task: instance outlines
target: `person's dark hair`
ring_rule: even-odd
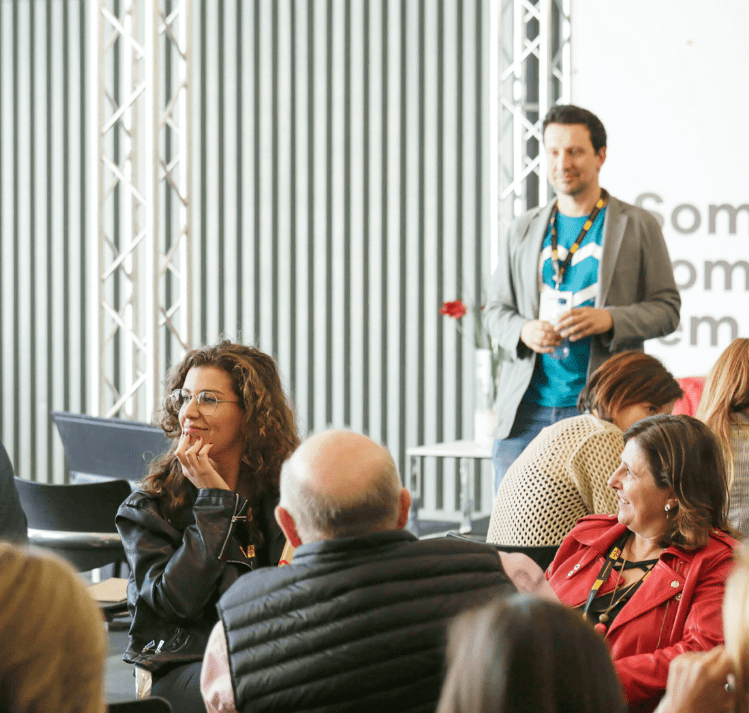
[[[189,370],[195,367],[213,366],[222,369],[232,378],[234,393],[239,399],[245,422],[245,446],[240,465],[239,490],[249,501],[250,510],[255,510],[262,496],[268,493],[278,493],[280,471],[283,463],[299,443],[293,410],[283,390],[275,359],[255,348],[225,340],[214,346],[205,346],[188,352],[180,363],[171,369],[167,375],[161,427],[173,443],[168,452],[152,462],[149,474],[143,481],[143,489],[160,497],[162,509],[167,517],[176,516],[189,502],[196,488],[183,476],[181,466],[175,454],[181,432],[178,410],[169,397],[172,390],[182,387]],[[251,532],[257,547],[263,542],[257,519],[251,519]]]
[[[455,619],[450,629],[448,652],[449,667],[436,713],[601,713],[622,713],[626,710],[621,690],[608,649],[602,637],[573,609],[523,594],[496,599],[481,607],[467,612]]]
[[[707,545],[712,530],[720,530],[733,536],[737,535],[728,520],[728,491],[726,473],[721,449],[716,437],[706,425],[694,417],[683,415],[657,415],[642,420],[629,427],[624,435],[625,444],[633,438],[641,450],[657,487],[664,489],[671,488],[678,502],[677,508],[668,514],[668,529],[660,546],[666,547],[672,544],[686,550],[694,550]]]
[[[543,122],[542,134],[545,134],[546,127],[550,124],[561,124],[565,125],[582,124],[588,128],[592,144],[595,152],[598,153],[602,148],[607,146],[607,138],[606,131],[603,124],[597,116],[588,110],[574,105],[558,105],[551,108],[546,115]]]
[[[578,397],[578,408],[581,412],[589,411],[605,421],[612,421],[615,413],[638,403],[648,403],[659,408],[683,396],[683,391],[677,381],[658,359],[639,351],[626,351],[613,356],[595,370]]]

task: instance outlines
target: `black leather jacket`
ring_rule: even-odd
[[[255,568],[278,564],[285,540],[272,514],[277,498],[265,498],[256,514],[266,542],[256,550],[248,540],[247,517],[247,500],[232,491],[217,489],[195,489],[193,507],[186,507],[176,521],[167,519],[163,514],[157,497],[137,490],[120,506],[116,519],[131,572],[128,584],[128,606],[132,617],[129,645],[122,659],[153,671],[202,659],[211,630],[217,620],[216,601],[243,574]]]

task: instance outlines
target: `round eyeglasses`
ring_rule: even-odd
[[[193,394],[183,389],[176,389],[171,392],[169,396],[176,409],[180,412],[194,396],[199,412],[204,415],[212,415],[216,410],[219,403],[239,403],[238,401],[224,400],[219,399],[213,392],[207,391],[202,391],[197,394]]]

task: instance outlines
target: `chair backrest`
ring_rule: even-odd
[[[109,713],[172,713],[172,707],[168,701],[159,697],[152,697],[136,700],[109,704],[108,709]]]
[[[558,550],[560,545],[542,546],[523,546],[507,545],[483,542],[478,544],[484,544],[499,551],[511,553],[521,553],[527,555],[541,567],[545,571],[554,559]],[[454,532],[448,532],[445,537],[475,542],[472,538],[468,538]]]
[[[91,482],[104,479],[123,478],[132,481],[139,481],[147,474],[149,463],[155,458],[168,450],[171,443],[159,427],[144,423],[112,418],[103,418],[65,412],[52,412],[52,417],[60,434],[68,466],[76,482]]]
[[[60,485],[38,483],[15,477],[14,481],[24,510],[27,516],[29,528],[51,531],[117,533],[114,520],[119,506],[131,493],[130,483],[122,479],[91,483]]]
[[[124,549],[115,525],[115,516],[120,504],[131,494],[130,482],[122,479],[92,483],[65,485],[52,485],[15,478],[15,483],[23,508],[27,515],[29,524],[29,541],[34,545],[50,549],[67,560],[81,571],[87,571],[124,560]]]
[[[27,521],[15,487],[13,467],[6,450],[0,442],[0,538],[19,544],[28,544],[27,529]]]

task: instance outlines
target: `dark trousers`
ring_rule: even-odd
[[[174,713],[207,713],[200,691],[200,675],[203,661],[197,661],[169,669],[165,674],[158,673],[154,675],[152,692],[154,696],[159,696],[167,700],[171,705]]]

